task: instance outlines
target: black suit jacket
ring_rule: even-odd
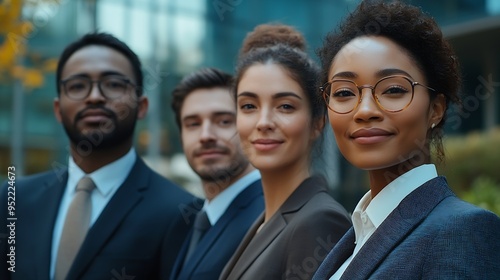
[[[196,198],[153,171],[138,156],[136,162],[124,183],[117,190],[89,231],[66,279],[87,279],[91,280],[102,279],[158,279],[170,273],[176,257],[194,218]],[[16,179],[15,245],[7,244],[5,237],[11,233],[5,226],[0,226],[0,279],[26,280],[35,279],[49,279],[51,248],[54,224],[68,176],[66,168]],[[7,219],[7,184],[3,184],[0,196],[0,220],[3,224]],[[15,246],[15,273],[8,272],[7,254],[11,251],[9,246]]]
[[[261,280],[290,279],[310,279],[314,272],[330,250],[351,226],[350,218],[346,210],[327,193],[325,180],[320,177],[312,177],[305,180],[290,196],[257,234],[257,231],[264,219],[264,214],[253,224],[233,256],[224,269],[219,279],[247,279],[252,280],[257,279]]]
[[[226,264],[229,260],[250,227],[256,219],[264,210],[264,204],[261,181],[259,180],[249,186],[237,196],[217,222],[206,233],[203,237],[190,258],[184,267],[182,267],[189,243],[192,232],[186,240],[176,261],[173,272],[170,279],[177,279],[181,280],[192,279],[201,279],[205,280],[218,279],[219,275]]]

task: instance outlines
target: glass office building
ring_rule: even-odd
[[[42,67],[44,62],[57,57],[66,45],[85,33],[95,30],[111,33],[126,42],[141,57],[145,79],[145,90],[150,99],[150,108],[147,118],[139,123],[136,131],[137,149],[140,154],[152,160],[168,158],[182,152],[177,131],[170,108],[170,91],[185,74],[204,66],[217,67],[232,73],[241,43],[246,34],[260,23],[275,22],[293,25],[304,34],[309,44],[309,53],[316,58],[315,49],[319,47],[325,34],[332,30],[341,18],[358,4],[358,0],[278,0],[272,1],[254,0],[184,0],[24,0],[21,19],[32,24],[30,32],[18,33],[16,38],[27,44],[27,52],[17,58],[17,62],[28,67]],[[406,1],[419,6],[435,17],[454,46],[461,62],[465,79],[464,84],[465,104],[463,112],[453,112],[455,120],[447,129],[449,133],[465,133],[472,130],[487,130],[499,125],[500,56],[497,51],[500,47],[500,0],[412,0]],[[15,164],[20,172],[29,174],[66,164],[69,148],[66,135],[61,126],[54,118],[52,107],[56,96],[55,73],[49,69],[43,73],[43,85],[33,88],[28,87],[18,80],[6,78],[0,79],[0,170],[6,170],[9,165]],[[331,166],[329,176],[333,186],[344,176],[353,177],[350,169],[339,163],[339,157],[333,148],[327,148],[327,154],[322,165]],[[0,45],[9,42],[9,33],[0,33]],[[0,5],[8,5],[16,0],[0,1]],[[171,165],[168,170],[176,169]]]

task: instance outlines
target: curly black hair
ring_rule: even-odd
[[[320,81],[322,85],[329,80],[329,72],[331,64],[340,50],[353,39],[363,36],[382,36],[390,39],[405,49],[411,56],[426,78],[428,86],[436,90],[436,93],[430,92],[432,99],[439,94],[444,94],[448,111],[451,102],[460,104],[459,91],[461,87],[461,75],[458,61],[451,46],[445,39],[438,25],[434,19],[419,8],[397,1],[389,3],[379,0],[365,0],[342,22],[338,30],[333,31],[327,35],[321,48],[316,51],[320,58],[322,67]],[[444,157],[444,151],[442,145],[442,132],[446,115],[442,121],[431,131],[430,140],[435,146],[439,161]]]

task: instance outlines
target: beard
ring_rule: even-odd
[[[222,185],[226,184],[234,178],[241,174],[247,167],[249,163],[243,155],[238,154],[231,158],[231,161],[222,163],[215,163],[211,164],[207,162],[204,166],[199,168],[193,169],[198,176],[204,181],[211,182],[217,185]]]
[[[203,181],[210,182],[224,182],[229,181],[234,177],[238,175],[246,168],[248,161],[239,152],[232,153],[231,149],[224,145],[220,145],[215,141],[208,141],[201,143],[201,146],[192,151],[190,165],[193,170]],[[215,151],[224,155],[224,159],[206,159],[201,162],[195,159],[208,150]],[[190,161],[189,157],[187,161]]]
[[[108,115],[109,119],[100,123],[94,127],[82,130],[78,128],[78,123],[82,116],[85,110],[78,113],[72,122],[64,113],[61,113],[62,117],[62,123],[65,131],[69,138],[71,143],[76,147],[78,152],[83,156],[90,154],[93,151],[101,151],[116,147],[130,140],[133,136],[138,113],[136,108],[128,113],[127,116],[120,118],[116,113],[109,109],[101,106],[91,106],[85,109],[99,109],[106,112]]]
[[[230,183],[234,181],[234,178],[240,175],[247,167],[249,163],[245,158],[240,155],[238,158],[233,158],[233,159],[230,163],[223,165],[208,165],[202,168],[199,168],[194,172],[204,181],[208,183],[205,186],[205,190],[206,195],[211,196],[216,195],[221,192],[228,187]]]

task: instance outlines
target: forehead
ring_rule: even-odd
[[[382,36],[360,36],[350,41],[349,43],[342,47],[333,60],[329,72],[329,78],[340,72],[354,72],[362,74],[376,73],[378,71],[385,69],[400,69],[410,74],[413,78],[422,77],[423,75],[416,61],[407,50],[390,39]]]
[[[76,75],[87,75],[91,77],[99,77],[102,73],[109,72],[117,72],[135,81],[131,62],[129,61],[127,57],[118,51],[109,47],[97,45],[91,45],[82,48],[73,53],[64,65],[61,76],[62,79]]]
[[[255,93],[258,95],[271,94],[282,92],[293,92],[300,95],[304,95],[302,88],[290,75],[288,71],[284,68],[274,63],[268,63],[264,64],[256,64],[249,67],[243,75],[238,84],[238,92],[243,92],[243,91]]]
[[[184,100],[183,104],[181,108],[181,117],[192,116],[210,115],[216,113],[228,112],[232,113],[236,113],[236,107],[234,99],[231,94],[230,89],[219,87],[214,88],[204,89],[198,89],[193,91],[188,94]]]

